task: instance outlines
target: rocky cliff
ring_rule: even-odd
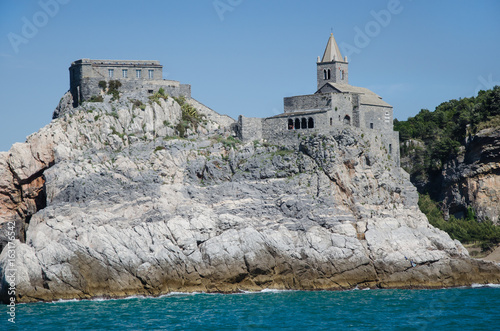
[[[259,141],[243,144],[231,137],[231,120],[212,111],[193,100],[188,101],[205,115],[204,119],[186,131],[187,138],[177,138],[176,125],[184,119],[182,107],[172,98],[160,99],[145,106],[121,96],[120,101],[84,104],[73,110],[67,94],[61,101],[50,124],[28,138],[26,143],[15,144],[9,152],[0,154],[0,219],[3,234],[9,222],[16,222],[15,262],[4,248],[0,256],[1,299],[8,300],[7,269],[15,269],[17,302],[96,297],[118,297],[137,294],[158,295],[172,291],[231,291],[269,289],[344,289],[356,287],[436,287],[500,281],[500,268],[494,264],[471,259],[461,244],[430,225],[417,206],[417,195],[406,174],[389,160],[378,140],[369,140],[360,132],[347,128],[337,128],[328,136],[304,136],[294,150]],[[4,235],[2,246],[9,241]]]
[[[469,138],[461,154],[446,164],[442,172],[442,196],[443,204],[449,214],[457,214],[461,217],[468,207],[472,207],[476,212],[480,220],[489,219],[495,223],[500,225],[500,127],[498,127],[484,129]]]

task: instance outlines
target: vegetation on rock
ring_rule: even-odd
[[[427,216],[431,224],[449,233],[451,237],[459,240],[464,243],[480,242],[483,249],[500,242],[500,227],[494,225],[488,219],[478,220],[473,209],[468,207],[463,220],[451,216],[446,222],[437,202],[442,198],[442,171],[446,163],[452,159],[464,153],[467,140],[482,129],[500,126],[500,86],[496,86],[492,89],[478,92],[478,96],[448,101],[441,104],[432,112],[424,108],[414,117],[410,117],[405,121],[394,120],[394,130],[400,132],[400,139],[402,167],[410,173],[412,183],[416,186],[421,194],[419,204],[422,210]]]

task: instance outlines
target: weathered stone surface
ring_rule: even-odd
[[[123,100],[116,103],[87,103],[74,110],[69,110],[8,154],[0,154],[0,197],[13,201],[2,208],[3,223],[13,214],[25,222],[25,238],[16,241],[17,297],[19,302],[109,296],[119,297],[136,294],[157,295],[174,291],[229,291],[269,289],[332,289],[360,287],[388,287],[451,286],[500,281],[500,268],[494,264],[470,259],[463,246],[429,224],[416,205],[416,191],[402,170],[395,169],[377,141],[369,141],[354,130],[342,129],[333,135],[304,137],[295,150],[255,142],[235,144],[227,138],[231,133],[227,119],[217,122],[220,115],[213,114],[207,124],[191,130],[188,139],[175,139],[173,127],[181,118],[180,106],[170,98],[157,105],[147,105],[144,111]],[[7,299],[5,273],[9,260],[5,249],[0,255],[1,297]],[[24,219],[11,209],[25,204],[27,212]],[[30,205],[30,200],[39,201],[42,190],[45,194],[44,205]]]
[[[489,219],[498,224],[500,221],[500,127],[481,130],[468,141],[463,155],[447,163],[442,173],[443,181],[443,200],[444,206],[448,209],[450,214],[455,214],[462,217],[467,207],[472,207],[477,212],[477,216],[481,219]]]

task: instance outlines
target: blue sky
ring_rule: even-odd
[[[51,121],[52,113],[59,100],[69,87],[68,68],[72,61],[82,58],[159,60],[164,67],[164,78],[191,84],[193,97],[215,110],[235,118],[240,114],[251,117],[273,116],[283,111],[283,97],[314,93],[316,86],[316,58],[322,54],[332,30],[343,54],[349,57],[349,81],[352,85],[370,88],[394,106],[395,117],[403,120],[424,108],[432,110],[444,100],[473,96],[478,89],[486,89],[500,83],[500,0],[483,1],[447,0],[438,1],[410,0],[375,0],[371,1],[227,0],[141,1],[121,0],[42,0],[36,1],[0,0],[0,151],[7,151],[14,142],[22,142],[26,137]]]

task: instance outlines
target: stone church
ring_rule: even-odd
[[[248,118],[241,115],[238,120],[237,129],[238,137],[244,141],[263,139],[271,143],[278,142],[288,142],[293,143],[299,133],[307,134],[316,133],[328,134],[333,130],[337,131],[339,127],[349,126],[363,131],[363,133],[371,135],[377,134],[383,142],[389,154],[393,154],[393,159],[399,161],[399,134],[393,131],[393,107],[384,101],[380,96],[366,88],[349,85],[348,59],[342,56],[333,34],[331,34],[322,58],[318,57],[317,64],[317,91],[313,94],[288,97],[284,97],[284,113],[269,118]]]

